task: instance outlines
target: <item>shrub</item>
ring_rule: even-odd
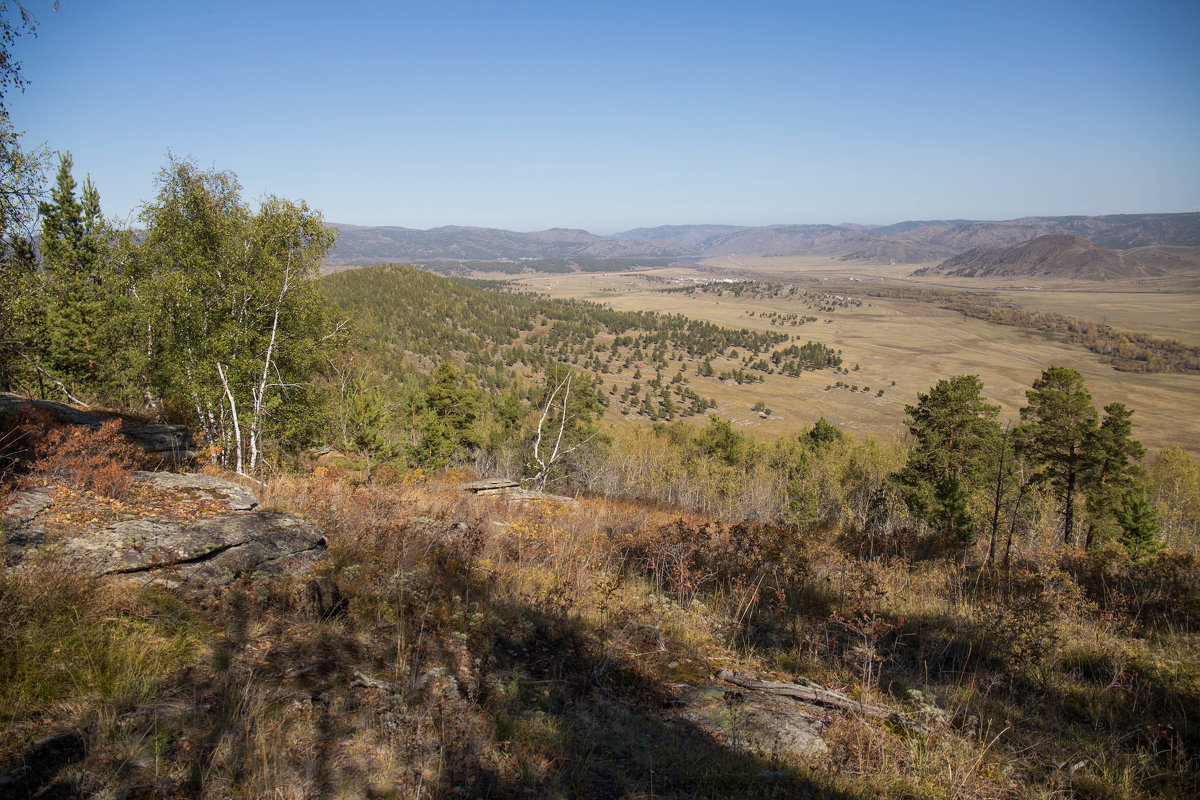
[[[46,480],[66,483],[79,488],[89,489],[107,497],[120,498],[127,492],[132,479],[132,473],[140,455],[138,449],[121,436],[119,420],[110,420],[94,430],[84,426],[70,426],[55,428],[47,432],[36,445],[36,457],[30,466],[31,474]]]
[[[45,410],[34,407],[21,410],[15,414],[0,417],[0,481],[26,466],[33,458],[47,433],[58,424],[51,414]]]
[[[1082,590],[1069,574],[1053,565],[1040,564],[1015,569],[1005,582],[1004,592],[1000,597],[981,603],[977,611],[984,648],[1002,663],[1005,670],[1013,677],[1035,677],[1045,683],[1052,658],[1056,656],[1060,642],[1060,620],[1089,606]]]
[[[1124,617],[1145,626],[1156,626],[1171,622],[1188,624],[1200,616],[1200,560],[1194,554],[1171,550],[1165,550],[1136,562],[1128,558],[1125,552],[1114,547],[1106,547],[1097,551],[1063,557],[1063,567],[1074,576],[1089,598],[1109,616]]]

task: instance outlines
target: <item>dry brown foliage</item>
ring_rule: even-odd
[[[51,429],[38,441],[35,449],[36,457],[30,465],[31,476],[39,480],[89,489],[106,497],[121,498],[128,492],[140,452],[120,434],[121,423],[116,419],[103,423],[97,431],[84,426],[64,426]]]

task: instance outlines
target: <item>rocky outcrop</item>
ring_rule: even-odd
[[[913,715],[858,700],[805,679],[797,683],[759,679],[722,668],[715,677],[715,681],[697,686],[682,684],[673,685],[676,695],[672,716],[738,749],[751,753],[772,752],[806,756],[818,755],[828,750],[823,734],[837,715],[857,715],[916,731],[926,731],[926,723]]]
[[[517,481],[505,479],[490,478],[459,485],[460,490],[479,497],[490,497],[513,503],[521,504],[533,502],[550,501],[565,503],[574,502],[574,498],[542,492],[524,488]]]
[[[181,467],[195,464],[200,456],[187,426],[158,423],[149,423],[115,415],[107,415],[83,411],[59,402],[32,399],[9,393],[0,393],[0,417],[15,416],[26,410],[37,409],[48,413],[57,421],[63,424],[86,426],[94,430],[112,418],[121,419],[120,433],[143,452],[147,466],[164,467]]]
[[[676,707],[668,716],[691,726],[736,749],[751,753],[771,752],[805,757],[823,754],[828,748],[822,736],[834,716],[829,710],[798,703],[788,698],[750,691],[732,690],[718,683],[699,686],[676,686],[677,698]]]
[[[53,504],[52,490],[42,486],[20,493],[3,513],[5,565],[19,567],[41,553],[52,554],[68,566],[94,576],[120,576],[174,585],[190,579],[223,586],[242,576],[267,578],[310,567],[326,550],[326,542],[318,526],[287,514],[259,510],[250,489],[222,478],[200,474],[138,473],[136,480],[170,491],[172,503],[185,509],[189,503],[223,506],[222,512],[199,518],[168,519],[134,518],[85,527],[71,533],[49,528],[40,518]]]
[[[135,475],[135,480],[151,484],[159,488],[172,490],[175,498],[181,502],[191,502],[216,501],[232,511],[247,511],[255,509],[258,505],[254,492],[248,487],[227,479],[199,473],[184,473],[139,471]]]
[[[253,511],[188,522],[160,522],[141,520],[114,523],[87,535],[64,539],[54,544],[55,552],[68,563],[92,575],[142,575],[168,583],[174,583],[186,578],[199,578],[211,583],[226,584],[243,575],[277,575],[315,560],[325,550],[325,541],[318,526],[286,514]]]

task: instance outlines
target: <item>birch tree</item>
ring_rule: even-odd
[[[160,174],[158,198],[142,214],[147,233],[141,250],[146,278],[144,296],[148,309],[147,348],[155,385],[167,408],[192,417],[207,440],[218,447],[222,463],[243,474],[262,470],[268,435],[280,432],[278,423],[309,411],[317,396],[310,381],[339,331],[314,283],[321,261],[334,244],[334,233],[308,205],[269,196],[254,214],[240,198],[241,187],[232,173],[200,170],[191,162],[172,159]]]
[[[540,400],[535,407],[539,419],[533,431],[530,468],[534,472],[529,482],[543,491],[556,470],[562,468],[572,454],[589,444],[597,442],[601,436],[594,420],[603,412],[597,399],[594,376],[579,374],[563,365],[555,365],[548,371]]]

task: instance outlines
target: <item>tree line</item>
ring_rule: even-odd
[[[1043,487],[1059,506],[1062,543],[1069,546],[1079,538],[1088,550],[1099,540],[1121,541],[1135,557],[1152,551],[1160,526],[1148,496],[1148,485],[1142,461],[1146,449],[1132,436],[1132,411],[1119,401],[1105,405],[1101,418],[1078,371],[1051,365],[1033,384],[1017,425],[1002,426],[998,419],[999,407],[985,403],[979,377],[965,374],[941,381],[906,409],[912,444],[904,467],[895,478],[908,509],[944,537],[969,542],[981,528],[989,536],[988,561],[996,557],[1004,517],[1018,520],[1032,487]]]
[[[142,209],[136,231],[113,226],[101,213],[98,190],[88,177],[78,186],[70,153],[62,153],[50,195],[37,206],[38,227],[29,237],[10,232],[4,268],[4,345],[0,352],[0,387],[90,405],[146,411],[163,418],[189,422],[215,450],[219,461],[240,472],[258,471],[268,447],[304,444],[317,436],[310,410],[320,403],[312,379],[323,367],[324,357],[340,344],[339,327],[329,306],[317,292],[315,279],[320,263],[334,244],[334,233],[307,204],[269,196],[254,209],[242,200],[240,184],[232,173],[201,169],[193,162],[171,157],[156,178],[157,197]]]

